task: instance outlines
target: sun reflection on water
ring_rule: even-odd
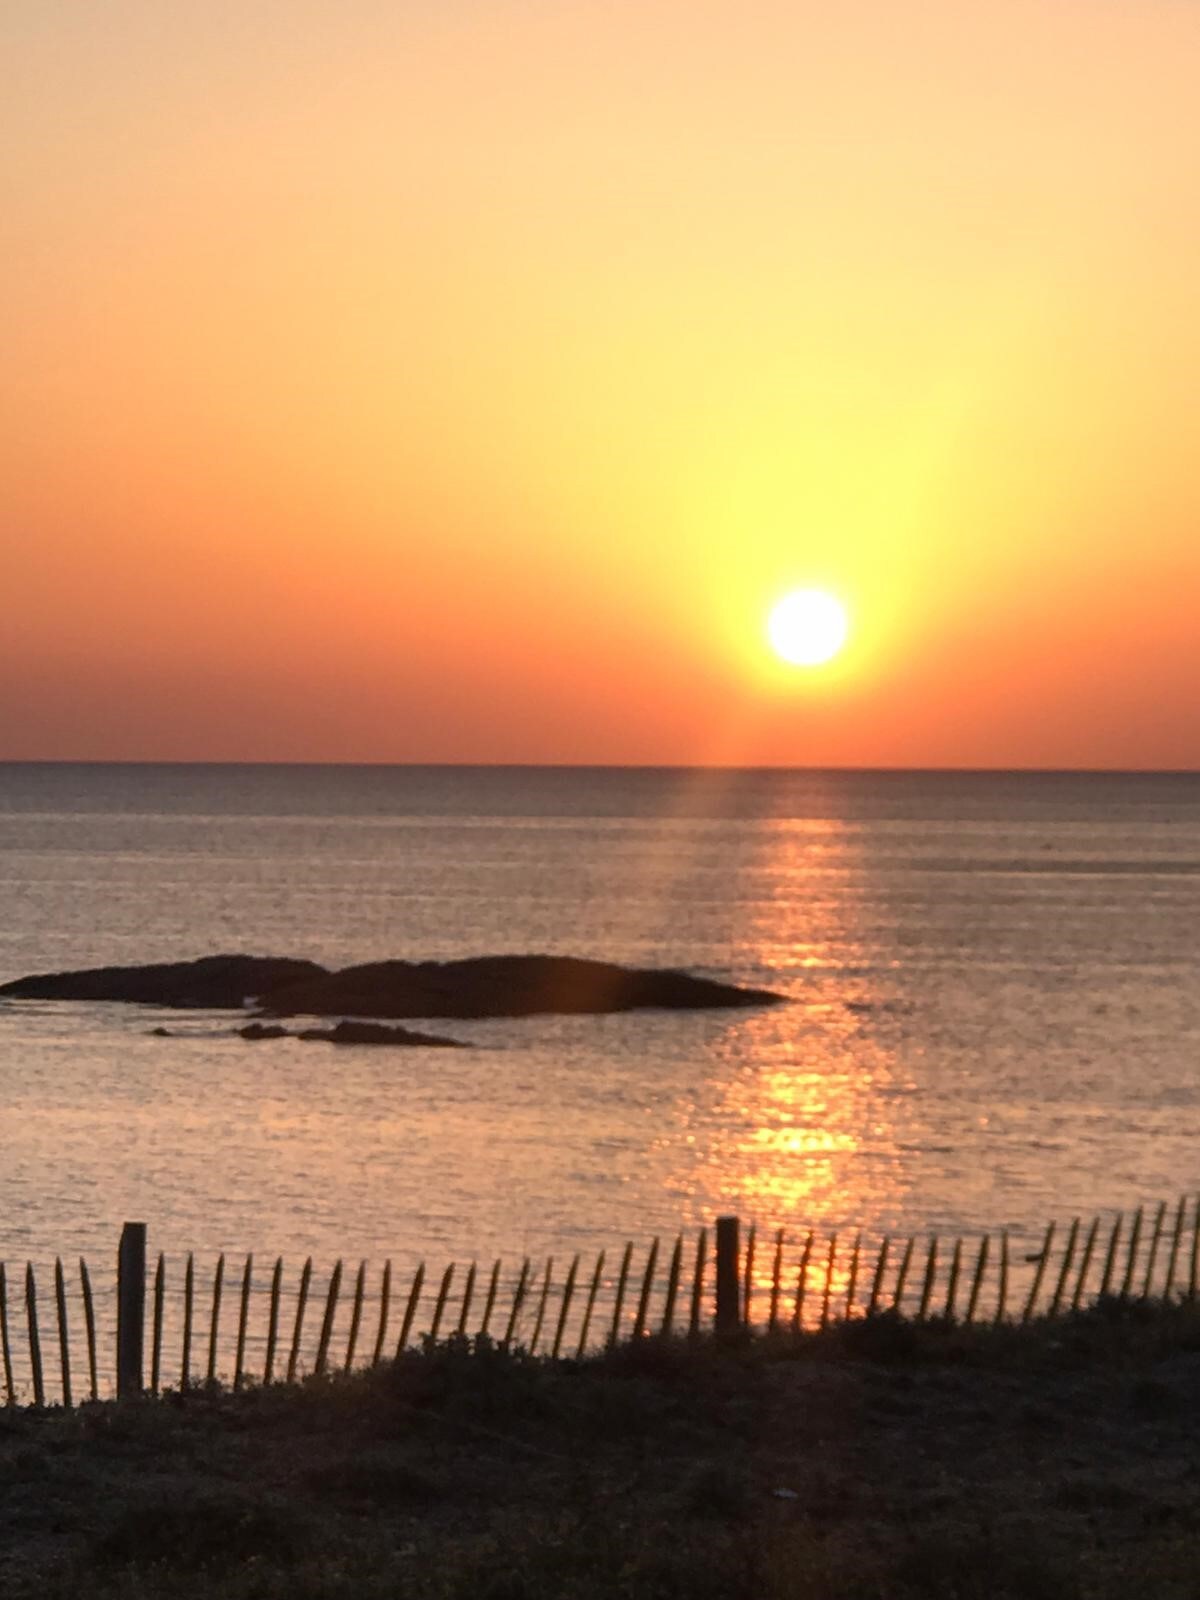
[[[760,857],[747,863],[747,873],[764,891],[743,900],[736,936],[743,963],[757,981],[790,994],[791,1005],[730,1016],[712,1043],[713,1073],[685,1114],[688,1135],[671,1185],[697,1200],[697,1220],[709,1220],[723,1209],[753,1220],[764,1235],[783,1227],[793,1241],[810,1230],[859,1229],[874,1237],[891,1227],[908,1190],[903,1147],[910,1134],[910,1086],[877,1019],[896,1000],[895,975],[877,965],[860,927],[864,865],[852,830],[833,820],[780,824],[760,832]],[[833,1284],[845,1290],[849,1264],[834,1263]],[[828,1262],[812,1260],[810,1288],[827,1274]],[[769,1284],[770,1253],[755,1270]]]

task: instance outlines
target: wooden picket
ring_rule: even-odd
[[[245,1355],[252,1276],[253,1257],[249,1253],[244,1264],[239,1312],[234,1381],[235,1390],[241,1388],[244,1377]]]

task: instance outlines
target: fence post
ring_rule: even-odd
[[[716,1219],[716,1331],[719,1335],[736,1334],[741,1328],[741,1288],[739,1276],[739,1219],[735,1216],[723,1216]]]
[[[118,1257],[117,1390],[118,1398],[141,1395],[143,1387],[143,1363],[146,1274],[146,1244],[147,1228],[145,1223],[126,1222],[122,1228]]]

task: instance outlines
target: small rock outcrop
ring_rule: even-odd
[[[418,1046],[448,1048],[470,1048],[461,1041],[384,1024],[343,1020],[330,1029],[289,1030],[281,1025],[251,1023],[237,1030],[240,1037],[249,1041],[271,1040],[288,1037],[306,1041],[327,1042],[337,1045],[400,1046]]]
[[[305,1029],[297,1035],[301,1040],[324,1041],[339,1045],[404,1046],[428,1046],[444,1048],[470,1048],[465,1043],[451,1038],[385,1024],[342,1020],[330,1029]]]

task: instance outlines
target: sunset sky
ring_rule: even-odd
[[[7,0],[0,12],[4,86],[0,404],[0,758],[39,758],[1200,767],[1200,7],[1191,0],[842,0],[835,6],[694,0]],[[827,667],[791,667],[770,655],[764,620],[774,601],[796,586],[831,590],[850,613],[850,644]]]

